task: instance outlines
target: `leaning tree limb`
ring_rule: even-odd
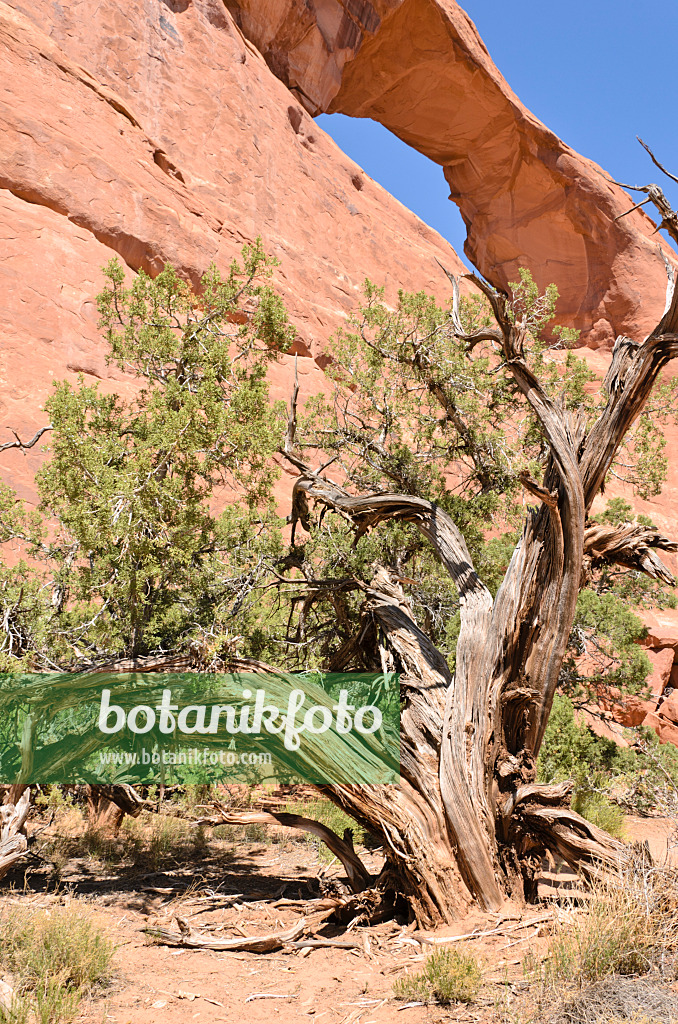
[[[352,844],[346,836],[342,839],[332,829],[320,822],[294,813],[270,811],[232,812],[216,801],[212,806],[215,812],[213,816],[196,820],[195,826],[208,824],[214,826],[224,824],[276,824],[301,830],[317,836],[324,842],[332,853],[342,864],[346,872],[352,892],[357,893],[366,889],[372,880],[371,876],[354,850]]]
[[[405,704],[401,717],[401,782],[399,786],[320,785],[320,790],[383,842],[388,853],[386,866],[372,888],[355,897],[366,901],[368,917],[381,914],[385,906],[393,907],[395,898],[406,896],[418,920],[429,924],[461,916],[470,906],[469,891],[450,853],[444,805],[440,791],[439,770],[441,736],[447,689],[451,678],[445,659],[411,618],[411,610],[399,584],[382,567],[365,590],[362,631],[371,622],[371,636],[375,625],[398,658]],[[232,658],[224,666],[224,670],[276,672],[269,665]]]
[[[479,703],[484,703],[484,697],[467,684],[468,679],[483,678],[477,636],[483,635],[489,626],[492,601],[489,592],[476,573],[462,534],[447,514],[431,502],[407,495],[378,495],[357,498],[308,470],[295,483],[295,492],[300,490],[350,519],[357,528],[358,537],[381,522],[394,519],[413,523],[427,539],[447,569],[460,594],[461,628],[457,644],[455,676],[448,676],[443,714],[443,740],[440,747],[439,781],[447,825],[457,849],[458,863],[469,889],[490,909],[495,909],[502,903],[502,896],[495,874],[492,855],[487,848],[494,834],[494,821],[487,799],[484,764],[473,747],[465,771],[460,770],[459,751],[466,748],[469,729],[474,729]],[[418,640],[419,652],[426,653],[426,646]],[[385,602],[393,615],[392,602]]]

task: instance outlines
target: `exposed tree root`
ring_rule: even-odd
[[[624,862],[630,860],[632,849],[568,808],[528,804],[521,808],[520,818],[532,837],[542,842],[544,848],[558,853],[574,870],[578,870],[586,877],[592,879],[612,873],[617,875]]]

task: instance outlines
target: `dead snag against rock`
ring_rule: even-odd
[[[618,337],[604,385],[607,401],[595,423],[552,399],[528,363],[529,323],[516,314],[507,296],[473,274],[470,278],[491,304],[496,325],[482,330],[537,421],[547,455],[541,482],[523,474],[521,482],[534,499],[504,578],[494,600],[476,572],[463,536],[449,515],[433,502],[405,493],[353,494],[329,477],[323,467],[315,471],[294,447],[296,431],[289,427],[287,445],[279,453],[300,471],[294,490],[292,518],[305,530],[314,528],[309,503],[338,514],[352,525],[356,539],[385,522],[414,523],[435,552],[457,587],[461,620],[454,673],[416,622],[398,577],[378,566],[370,585],[365,585],[360,627],[341,655],[343,668],[356,658],[364,664],[377,662],[381,650],[400,674],[403,704],[401,720],[401,786],[321,786],[324,793],[383,841],[388,861],[377,884],[407,898],[420,925],[454,921],[475,900],[488,910],[499,910],[507,894],[533,900],[541,856],[547,849],[559,852],[572,867],[592,874],[615,869],[624,854],[622,845],[569,809],[567,790],[536,785],[536,764],[564,658],[586,565],[605,561],[630,567],[668,583],[672,578],[655,549],[678,550],[678,544],[651,529],[639,527],[593,528],[588,514],[628,430],[640,414],[661,371],[678,353],[678,291],[671,271],[665,314],[643,343]],[[452,321],[456,335],[471,351],[479,338],[464,334],[458,312],[458,287],[454,281]],[[448,416],[446,393],[433,371],[427,381],[424,365],[421,378]],[[667,230],[675,223],[660,205]]]

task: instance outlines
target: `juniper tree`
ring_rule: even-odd
[[[376,887],[383,896],[405,895],[420,922],[451,921],[473,901],[497,910],[507,893],[533,898],[541,856],[549,848],[586,873],[616,862],[622,851],[618,842],[568,807],[569,783],[545,784],[536,780],[537,760],[577,614],[582,624],[596,617],[593,599],[577,604],[582,585],[599,582],[602,571],[616,565],[671,587],[675,581],[654,551],[678,546],[647,523],[596,523],[591,506],[614,465],[627,470],[648,457],[652,440],[641,416],[663,367],[678,354],[678,292],[671,277],[666,312],[645,342],[619,337],[599,401],[593,397],[587,367],[571,351],[557,353],[542,332],[553,311],[554,291],[540,297],[525,273],[509,295],[470,274],[480,299],[462,302],[457,291],[447,312],[423,295],[401,295],[396,310],[387,308],[377,290],[368,285],[365,306],[334,352],[332,400],[318,399],[305,417],[291,412],[284,455],[299,471],[292,503],[295,548],[286,557],[291,583],[299,580],[302,627],[293,639],[310,647],[321,639],[329,667],[390,667],[402,673],[402,784],[395,789],[336,786],[326,792],[383,842],[388,860]],[[523,518],[515,546],[495,535],[489,558],[483,535],[517,521]],[[324,629],[329,607],[339,628]],[[643,665],[626,666],[642,682]],[[560,331],[555,346],[571,340]]]
[[[266,258],[259,241],[246,248],[224,278],[211,266],[197,295],[168,266],[153,280],[141,271],[127,287],[122,266],[114,259],[104,269],[107,285],[98,298],[100,322],[111,362],[136,380],[137,387],[130,396],[104,390],[97,384],[58,382],[45,407],[52,424],[49,457],[37,477],[41,517],[25,517],[8,492],[3,492],[5,538],[23,539],[40,568],[31,573],[25,562],[0,578],[6,590],[5,607],[14,600],[16,628],[5,628],[4,652],[42,665],[72,663],[185,649],[195,643],[215,652],[234,634],[233,619],[262,570],[265,552],[277,549],[277,519],[271,497],[276,470],[270,458],[279,444],[283,410],[269,402],[266,373],[269,362],[290,344],[292,333],[281,303],[267,282],[274,262]],[[218,487],[221,509],[213,500]]]

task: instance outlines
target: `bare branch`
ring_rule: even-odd
[[[668,308],[661,321],[642,346],[637,346],[622,336],[616,340],[611,367],[605,379],[609,395],[605,408],[589,433],[580,462],[587,511],[601,487],[614,458],[628,430],[642,411],[653,386],[660,372],[667,363],[678,355],[678,289],[671,288]]]
[[[0,446],[0,452],[8,449],[17,448],[24,450],[32,448],[39,440],[45,432],[54,429],[51,424],[38,430],[31,440],[27,442],[23,442],[15,431],[11,430],[15,437],[15,441],[5,443]]]
[[[520,471],[519,478],[525,489],[535,496],[551,509],[557,509],[557,502],[558,496],[557,492],[552,492],[532,479],[527,471]]]
[[[519,815],[531,833],[542,838],[545,847],[557,851],[566,862],[590,878],[605,877],[611,871],[617,871],[628,853],[624,844],[568,808],[544,806],[527,801],[521,804]]]
[[[303,917],[286,931],[274,932],[259,936],[248,936],[227,938],[214,936],[198,932],[189,926],[183,918],[175,917],[179,930],[178,934],[160,927],[149,927],[144,930],[149,936],[166,945],[197,949],[209,949],[217,951],[244,951],[254,953],[265,953],[281,949],[285,945],[299,938],[307,928],[307,922]]]
[[[469,601],[475,594],[480,601],[489,598],[489,594],[477,575],[462,534],[447,514],[437,506],[427,500],[403,494],[382,494],[358,497],[354,497],[337,485],[310,474],[299,478],[295,487],[349,518],[357,527],[357,537],[361,536],[380,523],[392,519],[414,523],[430,542],[447,568],[459,591],[462,601]]]
[[[652,548],[657,548],[668,551],[678,551],[678,542],[669,539],[651,528],[631,524],[621,527],[614,527],[598,524],[587,527],[584,536],[584,552],[591,557],[594,564],[616,563],[641,572],[670,586],[674,586],[676,582],[671,572],[665,567]]]
[[[289,454],[293,452],[296,432],[297,418],[297,402],[299,390],[299,386],[297,366],[297,357],[295,354],[294,386],[291,397],[287,429],[284,448],[285,453]]]
[[[668,177],[673,181],[678,184],[678,178],[666,169],[658,160],[649,146],[637,135],[637,140],[649,155],[653,163]]]
[[[649,197],[636,204],[626,211],[614,218],[615,222],[619,220],[633,212],[640,209],[652,200]]]
[[[272,811],[230,812],[222,804],[214,803],[216,816],[198,820],[195,825],[206,824],[216,825],[223,824],[278,824],[308,832],[319,837],[342,864],[346,872],[352,891],[357,893],[365,889],[371,882],[371,876],[349,842],[339,837],[332,829],[320,822],[292,813]]]

